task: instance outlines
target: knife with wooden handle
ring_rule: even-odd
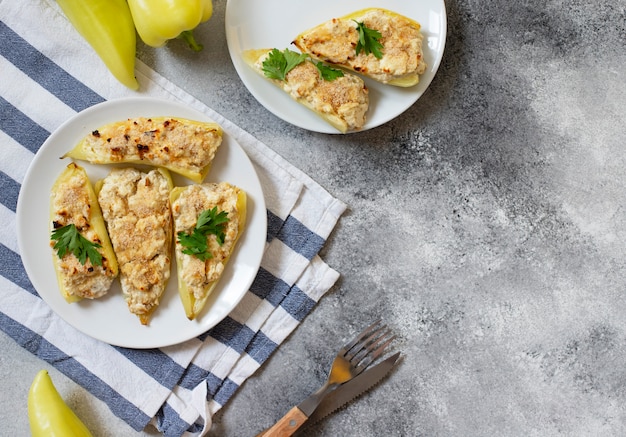
[[[400,352],[398,352],[381,362],[369,368],[353,379],[341,385],[337,388],[329,393],[317,407],[311,410],[306,407],[306,400],[294,407],[270,428],[260,433],[255,437],[287,437],[292,435],[296,431],[307,421],[317,422],[375,386],[389,373],[396,364],[400,356]]]

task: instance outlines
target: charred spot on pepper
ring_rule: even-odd
[[[137,148],[140,159],[144,159],[144,156],[150,151],[150,147],[148,145],[144,145],[139,143],[137,144]]]
[[[81,219],[76,221],[78,222],[74,224],[79,232],[83,233],[81,232],[87,231],[90,229],[90,225],[86,218],[85,217],[81,217]]]
[[[144,131],[141,135],[139,140],[138,138],[138,144],[140,140],[141,141],[144,142],[151,143],[155,142],[158,138],[158,130],[152,130],[148,131]]]

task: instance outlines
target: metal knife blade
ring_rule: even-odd
[[[356,377],[340,386],[328,394],[312,414],[308,417],[308,423],[312,424],[322,419],[345,405],[359,396],[365,393],[384,379],[397,363],[400,356],[400,352],[398,352],[381,362],[367,369],[362,373]]]

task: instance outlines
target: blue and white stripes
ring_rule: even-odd
[[[160,349],[137,350],[114,347],[85,336],[57,317],[39,297],[22,267],[16,236],[16,208],[19,191],[29,165],[40,146],[53,131],[74,114],[97,103],[115,98],[138,95],[115,82],[88,45],[78,37],[52,1],[0,2],[0,244],[0,328],[24,348],[61,371],[107,404],[113,413],[139,431],[151,422],[167,436],[200,435],[210,426],[212,415],[226,403],[246,379],[259,367],[296,327],[335,282],[339,275],[324,263],[317,255],[346,206],[331,196],[312,180],[246,133],[139,62],[137,72],[142,94],[182,102],[203,112],[222,125],[226,134],[233,136],[245,150],[256,168],[265,193],[268,221],[267,243],[260,270],[244,299],[224,320],[208,332],[185,343]],[[48,24],[33,27],[32,22]]]

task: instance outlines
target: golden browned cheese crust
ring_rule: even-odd
[[[219,245],[215,235],[210,235],[208,239],[209,247],[212,257],[204,261],[194,256],[183,254],[181,243],[175,243],[177,255],[182,262],[179,273],[189,292],[199,300],[205,296],[208,285],[218,280],[224,269],[225,263],[233,249],[238,236],[240,215],[237,209],[237,202],[240,189],[225,182],[188,186],[172,204],[172,212],[174,223],[174,233],[182,232],[191,233],[196,225],[198,217],[203,211],[217,207],[217,211],[226,211],[228,219],[226,226],[224,243]]]
[[[417,23],[400,15],[381,9],[368,9],[361,14],[345,18],[334,18],[298,36],[294,42],[299,49],[317,59],[340,66],[344,66],[350,69],[368,76],[378,81],[385,83],[410,75],[421,74],[425,72],[427,66],[423,58],[422,46],[423,36]],[[357,24],[355,20],[364,23],[366,27],[380,32],[382,36],[379,42],[383,44],[382,58],[378,59],[372,54],[365,54],[362,50],[357,56],[356,49],[358,38]]]
[[[51,212],[52,228],[57,229],[67,225],[74,224],[82,236],[93,243],[101,244],[104,237],[99,235],[91,225],[90,220],[92,213],[89,196],[86,186],[89,182],[85,173],[73,172],[71,177],[66,179],[60,184],[55,186],[55,190],[51,194]],[[102,266],[94,266],[88,258],[85,264],[81,264],[76,256],[69,252],[64,257],[58,260],[57,267],[60,271],[62,279],[62,286],[68,294],[76,297],[93,299],[98,298],[106,294],[118,273],[113,271],[109,260],[101,248],[97,250],[102,254]]]
[[[149,316],[158,305],[170,276],[171,264],[172,224],[169,199],[171,184],[167,177],[160,171],[154,170],[145,173],[133,168],[114,169],[103,181],[98,194],[98,198],[119,265],[121,287],[130,312],[138,316],[143,324],[147,323]]]
[[[369,105],[369,92],[363,81],[355,75],[347,74],[330,81],[323,79],[314,63],[305,61],[288,72],[284,81],[272,80],[293,98],[299,101],[305,102],[308,107],[321,115],[330,117],[343,126],[342,131],[359,130],[364,126]],[[256,60],[255,67],[258,71],[262,71],[262,65],[268,54]]]
[[[94,131],[86,137],[84,147],[90,150],[93,156],[106,157],[106,162],[138,162],[142,161],[157,166],[168,167],[172,165],[195,172],[199,172],[213,161],[216,152],[222,140],[221,130],[217,129],[208,129],[199,123],[185,123],[174,118],[156,119],[139,117],[108,125]]]

